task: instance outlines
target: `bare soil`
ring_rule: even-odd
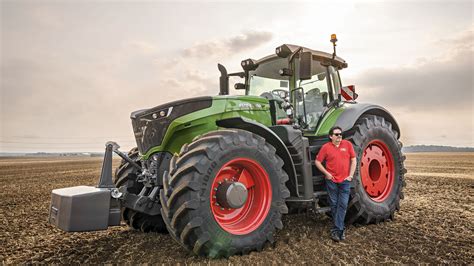
[[[324,215],[316,216],[309,214],[288,215],[284,217],[284,229],[276,233],[276,244],[267,246],[262,252],[254,252],[244,256],[234,256],[228,259],[211,260],[190,254],[166,234],[142,233],[130,229],[125,226],[113,227],[106,231],[77,233],[66,233],[48,224],[47,220],[51,189],[80,185],[95,185],[100,174],[101,158],[0,158],[0,262],[5,263],[205,263],[229,264],[308,263],[441,263],[474,264],[474,153],[407,153],[406,166],[408,170],[404,199],[394,221],[374,225],[349,227],[346,242],[334,243],[329,238],[330,219]]]

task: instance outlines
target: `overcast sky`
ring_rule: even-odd
[[[359,95],[359,101],[380,104],[392,112],[400,124],[404,145],[426,144],[474,147],[473,66],[474,36],[473,1],[384,1],[384,3],[323,1],[297,2],[227,2],[223,3],[187,1],[172,2],[80,1],[1,1],[0,103],[0,152],[69,151],[102,151],[106,140],[116,140],[125,150],[135,145],[129,116],[132,111],[155,106],[172,100],[203,95],[216,95],[218,91],[218,78],[217,63],[223,63],[229,71],[239,71],[241,59],[252,58],[257,59],[272,53],[276,47],[284,43],[296,44],[331,53],[330,33],[338,33],[338,55],[347,60],[349,67],[341,72],[343,85],[354,84]]]

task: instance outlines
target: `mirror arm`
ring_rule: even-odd
[[[304,48],[300,47],[296,50],[294,50],[296,51],[292,53],[289,58],[289,63],[291,63],[296,55],[301,51],[302,51],[302,49]]]
[[[228,77],[233,76],[237,76],[241,78],[245,78],[245,72],[237,72],[235,73],[231,73],[227,75]]]

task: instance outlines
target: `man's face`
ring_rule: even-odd
[[[332,143],[337,144],[339,144],[341,142],[342,138],[342,131],[338,129],[336,129],[332,132],[334,133],[330,135],[330,140],[331,138]]]

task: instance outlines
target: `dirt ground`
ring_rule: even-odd
[[[276,234],[276,244],[268,246],[261,252],[254,252],[244,256],[234,256],[228,259],[211,260],[189,254],[167,235],[152,233],[145,234],[131,230],[125,226],[112,228],[106,231],[77,233],[65,233],[47,223],[51,189],[80,185],[95,185],[100,174],[101,158],[0,158],[0,262],[5,263],[176,263],[260,264],[275,263],[299,264],[310,263],[441,263],[474,264],[474,153],[407,153],[406,167],[408,172],[404,199],[394,221],[375,225],[348,228],[347,239],[344,243],[334,243],[327,237],[331,222],[325,215],[317,216],[302,214],[284,216],[284,229]]]

